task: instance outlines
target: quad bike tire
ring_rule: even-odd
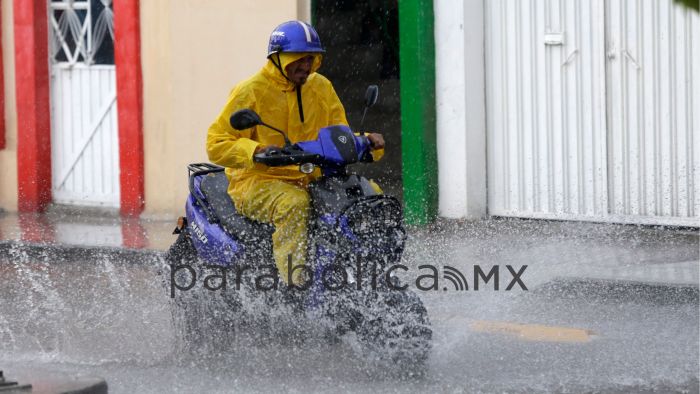
[[[365,353],[372,359],[392,366],[393,371],[406,376],[420,376],[424,373],[431,347],[432,331],[427,311],[420,298],[411,290],[387,290],[367,292],[363,295],[365,308],[359,316],[355,329],[358,342]]]
[[[191,289],[186,291],[175,290],[175,297],[171,299],[170,308],[172,323],[176,339],[176,352],[183,354],[198,354],[207,353],[211,354],[224,349],[221,345],[234,338],[236,313],[240,308],[240,302],[231,291],[210,291],[202,288],[201,284],[204,271],[204,264],[198,257],[189,233],[185,227],[179,235],[175,243],[170,247],[165,256],[165,262],[169,265],[187,265],[193,268],[197,275],[196,285]],[[183,269],[187,276],[191,275],[188,271]],[[176,282],[182,284],[176,275]]]

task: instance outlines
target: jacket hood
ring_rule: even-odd
[[[291,63],[309,55],[313,56],[314,60],[311,69],[310,75],[316,72],[320,68],[322,60],[322,55],[318,53],[286,53],[271,54],[266,64],[263,69],[274,81],[282,86],[284,90],[293,90],[296,86],[286,78],[286,67]],[[276,66],[278,54],[282,70],[285,70],[285,76]]]

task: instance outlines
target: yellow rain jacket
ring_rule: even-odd
[[[316,72],[321,63],[321,56],[316,54],[307,82],[301,86],[301,112],[295,85],[284,77],[279,69],[269,59],[264,67],[250,78],[241,82],[233,89],[224,108],[209,129],[207,139],[207,151],[210,161],[226,168],[226,173],[230,181],[228,192],[240,213],[252,219],[274,225],[273,245],[276,264],[282,278],[287,281],[287,267],[289,255],[293,267],[304,263],[306,250],[306,226],[308,218],[309,200],[306,188],[309,182],[320,175],[318,168],[311,174],[301,174],[298,166],[270,167],[254,162],[253,155],[258,144],[284,146],[284,138],[277,132],[261,125],[241,131],[231,128],[229,121],[231,114],[240,109],[252,109],[260,115],[263,121],[286,132],[292,143],[317,139],[319,128],[339,124],[348,125],[344,109],[330,81]],[[280,57],[281,68],[285,69],[288,64],[308,55],[307,53],[283,53]],[[296,270],[292,281],[299,284],[301,270]],[[379,160],[384,150],[373,151],[374,158]]]
[[[209,129],[207,140],[207,150],[210,160],[227,168],[227,174],[236,181],[231,184],[232,189],[242,187],[241,181],[253,177],[274,178],[302,183],[309,176],[300,172],[298,166],[270,167],[252,162],[253,154],[258,144],[284,146],[284,139],[279,133],[263,126],[257,126],[250,129],[238,131],[230,127],[229,120],[231,114],[240,109],[252,109],[260,115],[264,122],[285,131],[292,143],[315,139],[320,128],[336,124],[347,124],[344,109],[331,84],[326,78],[315,72],[320,65],[320,56],[317,55],[312,66],[312,72],[301,89],[302,108],[304,112],[304,123],[301,122],[296,90],[294,84],[286,79],[270,60],[260,71],[234,88],[223,110]],[[282,54],[282,68],[308,54]]]

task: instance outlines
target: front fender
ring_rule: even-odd
[[[219,224],[215,223],[210,223],[207,219],[203,209],[197,205],[194,198],[190,195],[187,200],[186,207],[187,221],[187,225],[194,246],[197,251],[198,256],[211,264],[228,266],[244,257],[244,247],[227,234]]]

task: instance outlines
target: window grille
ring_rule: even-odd
[[[114,64],[114,16],[112,8],[112,0],[49,0],[50,46],[50,57],[52,64],[67,64],[71,66],[80,63],[89,65],[96,64]]]

